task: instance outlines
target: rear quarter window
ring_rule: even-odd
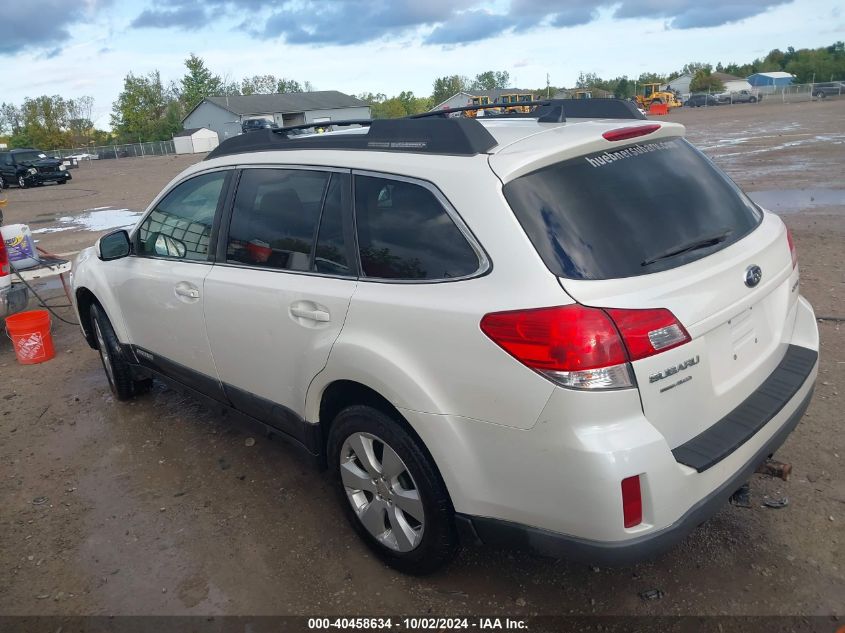
[[[683,139],[671,138],[592,154],[554,164],[511,181],[504,186],[504,195],[520,223],[550,271],[560,277],[598,280],[630,277],[657,272],[695,261],[742,239],[760,223],[762,214],[740,189],[706,157]],[[707,241],[715,236],[711,243],[687,250],[683,247]]]

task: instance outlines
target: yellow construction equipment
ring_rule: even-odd
[[[520,103],[533,101],[536,98],[531,94],[504,94],[495,102],[500,103],[507,104],[503,111],[510,113],[526,113],[532,108],[529,106],[519,105]]]
[[[489,108],[485,109],[485,113],[491,114],[512,113],[526,113],[530,111],[531,106],[521,105],[522,103],[534,101],[536,97],[532,94],[504,94],[492,101],[489,96],[473,96],[468,102],[467,106],[478,105],[497,105],[501,104],[502,108]],[[467,110],[464,115],[475,118],[478,114],[478,110]]]
[[[669,109],[682,106],[683,104],[678,98],[675,92],[668,90],[660,90],[661,83],[650,83],[643,86],[644,90],[642,95],[638,94],[635,99],[640,107],[648,111],[652,103],[665,104]]]

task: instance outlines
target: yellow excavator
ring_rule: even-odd
[[[661,83],[651,83],[643,85],[644,91],[642,95],[638,94],[636,100],[639,106],[645,110],[648,111],[652,103],[665,104],[669,109],[682,106],[683,104],[678,98],[675,92],[668,90],[660,90]]]

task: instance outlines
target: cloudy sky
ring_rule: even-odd
[[[839,0],[611,0],[603,3],[576,0],[185,0],[39,0],[35,2],[8,2],[0,14],[0,63],[4,69],[0,100],[18,103],[25,97],[58,93],[66,97],[93,95],[98,127],[108,126],[108,113],[125,75],[159,69],[166,81],[183,75],[183,61],[191,51],[203,57],[215,73],[233,78],[268,73],[311,82],[318,89],[337,89],[348,93],[412,91],[420,95],[429,95],[434,77],[451,74],[474,75],[487,69],[508,70],[516,87],[544,86],[547,72],[553,85],[572,85],[581,70],[605,76],[636,76],[645,71],[670,72],[690,61],[746,62],[775,48],[823,46],[845,38],[845,11]]]

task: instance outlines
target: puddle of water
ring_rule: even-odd
[[[85,209],[81,214],[73,216],[64,216],[57,219],[57,226],[44,227],[32,231],[33,234],[42,234],[69,231],[83,230],[88,231],[103,231],[111,229],[126,228],[133,226],[143,213],[125,208],[117,209],[110,207],[98,207],[90,209]]]
[[[754,192],[748,192],[749,197],[760,206],[777,213],[786,214],[798,212],[821,207],[845,206],[845,189],[836,189],[815,188],[811,189],[777,190],[766,190]]]

